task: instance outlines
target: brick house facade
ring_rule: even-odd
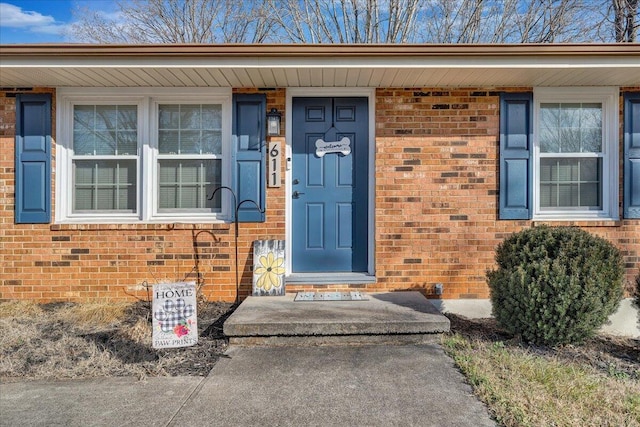
[[[526,219],[500,219],[501,128],[502,100],[505,93],[537,95],[533,79],[527,84],[465,85],[469,78],[440,85],[382,86],[371,88],[368,96],[374,158],[371,162],[369,204],[371,212],[369,262],[365,280],[293,280],[287,283],[287,291],[314,289],[357,289],[369,291],[419,290],[430,298],[457,299],[485,299],[489,296],[484,273],[494,266],[494,247],[512,232],[540,224],[576,225],[611,241],[623,252],[629,284],[640,268],[640,219],[624,217],[626,184],[638,186],[638,177],[627,178],[625,151],[625,101],[640,93],[640,49],[629,48],[621,53],[629,64],[619,72],[618,81],[603,85],[616,90],[616,158],[610,163],[619,165],[608,185],[601,181],[600,204],[610,208],[610,218],[553,218],[532,214]],[[70,122],[56,123],[64,114],[55,110],[64,107],[63,98],[73,99],[65,87],[81,87],[86,75],[73,82],[59,83],[60,74],[52,74],[50,85],[38,80],[27,86],[10,73],[0,71],[0,229],[0,299],[72,300],[145,298],[144,284],[165,280],[195,280],[201,287],[202,292],[209,300],[232,301],[236,298],[234,243],[234,225],[228,220],[179,221],[145,220],[101,221],[73,220],[72,212],[61,220],[59,204],[68,199],[59,192],[75,191],[73,185],[60,185],[59,162],[62,136],[55,133]],[[16,103],[20,94],[50,94],[52,110],[51,222],[41,224],[16,223],[16,125]],[[281,151],[280,187],[265,187],[265,221],[239,223],[238,246],[241,300],[251,293],[252,241],[266,239],[290,240],[292,231],[290,214],[291,180],[289,153]],[[241,94],[264,94],[267,110],[278,109],[283,119],[281,136],[266,136],[266,143],[291,144],[292,101],[302,90],[279,85],[230,87],[230,96]],[[617,187],[616,202],[607,204],[606,193],[612,184]],[[583,77],[575,86],[565,82],[561,87],[595,86]],[[383,56],[393,65],[393,49],[386,50]],[[2,55],[6,61],[16,52],[3,49]],[[100,59],[106,62],[119,51],[114,50]],[[341,97],[339,87],[326,96]],[[442,294],[436,295],[436,284],[442,284]]]

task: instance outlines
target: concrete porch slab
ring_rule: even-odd
[[[394,292],[390,293],[367,293],[368,301],[344,301],[294,302],[295,294],[275,297],[248,297],[225,322],[223,331],[233,345],[278,345],[363,344],[372,343],[399,344],[431,342],[439,334],[450,331],[450,322],[420,292]]]

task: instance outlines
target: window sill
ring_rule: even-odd
[[[544,219],[535,219],[531,222],[533,226],[543,225],[556,226],[564,226],[587,227],[620,227],[623,221],[610,219],[578,220],[566,220]]]
[[[208,223],[140,223],[113,223],[109,224],[101,223],[61,223],[49,225],[51,231],[93,231],[116,230],[161,230],[165,231],[180,230],[229,230],[231,227],[231,223],[222,222]]]

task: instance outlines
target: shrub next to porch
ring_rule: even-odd
[[[581,342],[592,336],[595,332],[617,308],[623,293],[624,268],[620,251],[609,242],[577,228],[539,226],[513,234],[498,246],[496,253],[498,269],[487,273],[494,313],[499,324],[511,333],[519,335],[526,341],[549,345]]]

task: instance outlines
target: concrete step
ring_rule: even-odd
[[[231,345],[251,346],[256,345],[314,345],[389,344],[428,343],[438,339],[441,334],[450,331],[450,321],[444,316],[419,292],[393,292],[389,293],[366,293],[367,300],[353,301],[294,301],[295,293],[277,297],[247,297],[224,324],[223,330]]]

